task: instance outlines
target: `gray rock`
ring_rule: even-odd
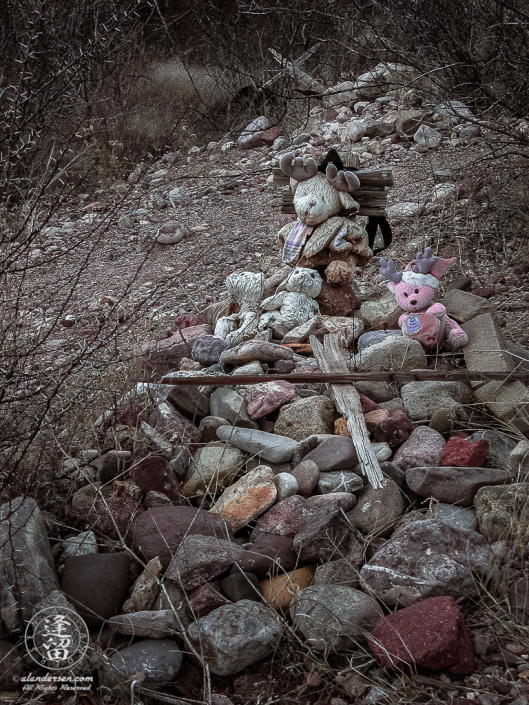
[[[188,497],[199,496],[209,492],[214,493],[229,486],[236,477],[242,472],[246,459],[246,455],[237,449],[219,442],[206,445],[197,451],[193,457],[182,490],[184,495]],[[217,434],[223,429],[231,429],[231,426],[224,426],[217,429]]]
[[[221,354],[220,359],[221,364],[240,365],[251,362],[256,361],[267,363],[273,363],[279,360],[292,360],[294,355],[293,351],[289,348],[277,344],[251,340],[251,341],[244,342],[235,347],[225,351]]]
[[[529,483],[515,483],[507,486],[483,487],[475,495],[475,508],[480,532],[490,544],[500,540],[515,541],[519,545],[526,544],[529,540]]]
[[[382,612],[373,598],[362,592],[346,586],[328,584],[310,586],[299,592],[292,601],[289,611],[294,626],[302,632],[309,646],[319,651],[332,652],[355,648],[358,642],[363,642],[376,623],[382,616]]]
[[[311,135],[310,133],[301,133],[295,137],[292,141],[293,146],[294,145],[301,145],[307,142],[309,142]]]
[[[211,415],[225,419],[235,426],[243,428],[258,429],[258,424],[250,418],[247,411],[246,404],[243,396],[237,392],[226,387],[220,387],[210,396],[210,407]]]
[[[385,478],[382,482],[382,488],[374,489],[369,483],[357,494],[357,503],[347,516],[353,525],[367,535],[386,536],[391,533],[396,522],[402,515],[404,511],[404,504],[401,491],[395,482]]]
[[[328,397],[318,395],[285,405],[281,409],[275,425],[275,433],[300,441],[313,434],[332,434],[334,429],[334,417],[335,411],[334,404]]]
[[[435,183],[444,183],[453,181],[453,177],[452,173],[448,170],[436,170],[433,175]]]
[[[150,640],[146,639],[131,645],[111,655],[109,661],[104,663],[101,670],[102,683],[111,689],[137,673],[143,673],[145,677],[144,684],[149,685],[163,685],[174,680],[182,664],[183,655],[175,642],[169,639]]]
[[[351,471],[340,470],[336,471],[326,472],[321,474],[317,487],[320,494],[328,494],[338,492],[354,493],[363,488],[363,479]]]
[[[58,589],[59,585],[47,533],[37,504],[33,498],[19,498],[4,504],[0,508],[0,586],[16,586],[16,594],[18,605],[25,620],[32,617],[34,606],[53,591]]]
[[[517,481],[527,481],[529,473],[529,441],[525,440],[521,440],[510,453],[510,472],[512,477]]]
[[[332,506],[318,510],[308,517],[301,530],[294,537],[294,550],[299,553],[300,560],[307,562],[325,562],[337,557],[346,557],[356,554],[361,547],[355,531],[338,506]]]
[[[501,330],[494,317],[491,313],[484,313],[473,318],[461,326],[469,338],[469,342],[463,349],[466,364],[469,370],[488,372],[508,372],[512,370],[512,363],[509,354],[506,350],[506,344]]]
[[[393,336],[402,337],[402,331],[400,330],[390,330],[368,331],[360,336],[357,342],[358,350],[362,351],[373,345],[384,341],[388,337]]]
[[[467,125],[459,130],[459,137],[463,138],[467,138],[467,139],[481,136],[481,128],[477,125]]]
[[[442,138],[441,133],[436,130],[425,125],[421,125],[414,135],[414,142],[420,147],[428,149],[433,149],[438,147]]]
[[[291,473],[285,472],[281,472],[275,476],[274,480],[277,491],[277,502],[281,502],[283,500],[298,493],[298,484],[296,478]]]
[[[146,637],[154,639],[158,639],[175,634],[178,630],[176,621],[172,610],[159,610],[157,611],[142,611],[114,616],[109,619],[109,625],[116,633],[141,637]]]
[[[292,476],[297,482],[299,494],[305,497],[309,497],[320,478],[320,471],[316,463],[308,459],[305,459],[292,470]]]
[[[172,506],[173,502],[163,493],[151,490],[146,493],[145,498],[143,503],[146,509],[151,509],[155,507],[166,506]]]
[[[382,342],[371,346],[354,357],[355,368],[361,371],[379,371],[390,368],[397,372],[405,372],[414,369],[422,369],[427,367],[426,355],[422,346],[418,341],[403,337],[391,336]]]
[[[409,488],[417,494],[424,497],[432,497],[442,502],[464,506],[469,506],[473,504],[475,495],[480,488],[485,486],[503,484],[507,478],[507,474],[504,470],[478,467],[453,467],[449,466],[439,467],[416,467],[409,468],[406,472],[406,481]]]
[[[469,108],[462,102],[457,100],[450,100],[436,105],[434,109],[435,113],[442,116],[451,124],[455,124],[468,119],[473,119],[473,115]]]
[[[506,341],[506,347],[514,369],[521,372],[529,372],[529,350],[517,344],[510,341]]]
[[[211,536],[194,535],[185,537],[176,552],[165,574],[166,578],[175,581],[186,590],[190,590],[203,584],[219,576],[241,557],[243,549],[238,544]]]
[[[420,216],[424,209],[424,205],[417,202],[402,202],[389,206],[386,210],[387,219],[396,219]]]
[[[262,597],[260,590],[260,583],[258,578],[253,573],[239,571],[231,574],[221,581],[222,592],[227,596],[229,600],[235,603],[244,600],[250,600],[260,602]]]
[[[409,468],[440,465],[443,449],[446,443],[443,437],[435,430],[425,426],[418,426],[410,435],[407,441],[400,446],[392,460],[393,464],[403,470],[408,470]]]
[[[470,404],[474,403],[472,390],[462,382],[440,381],[415,381],[404,385],[401,390],[401,395],[407,415],[413,420],[429,420],[442,404],[443,400],[454,400],[460,404]]]
[[[345,559],[338,559],[317,567],[314,578],[314,585],[339,585],[357,589],[359,586],[359,569],[349,561]]]
[[[476,316],[486,312],[490,307],[489,301],[483,298],[462,290],[457,289],[453,289],[445,293],[443,302],[447,310],[447,315],[460,323],[464,323],[470,320]]]
[[[190,196],[186,192],[183,188],[175,187],[169,192],[167,197],[173,206],[177,203],[187,202],[191,200]]]
[[[326,472],[347,469],[351,469],[357,466],[358,462],[358,458],[354,444],[352,440],[343,436],[334,436],[320,443],[315,449],[310,451],[303,459],[305,461],[310,460],[314,462],[322,472]]]
[[[444,503],[439,503],[433,506],[433,516],[427,513],[426,518],[432,521],[442,521],[458,529],[473,530],[478,532],[478,522],[475,510],[470,507],[462,507]]]
[[[223,426],[217,429],[217,437],[233,446],[250,454],[258,456],[260,459],[274,463],[280,463],[289,462],[292,458],[298,444],[292,438],[251,429],[243,429],[230,426]]]
[[[226,349],[227,345],[222,339],[214,336],[204,336],[204,337],[196,341],[193,345],[191,354],[193,359],[203,365],[209,366],[218,363],[222,352]]]
[[[386,461],[380,463],[380,468],[384,476],[396,483],[400,488],[404,485],[406,477],[405,472],[403,471],[391,462]]]
[[[485,464],[486,467],[498,468],[508,471],[510,468],[510,455],[516,446],[517,441],[498,431],[492,430],[487,430],[477,431],[466,439],[470,442],[483,439],[487,440],[489,444],[489,450]]]
[[[393,535],[361,569],[360,574],[368,590],[372,590],[377,597],[388,606],[408,606],[434,596],[451,596],[457,599],[464,597],[478,597],[479,583],[473,573],[483,578],[492,570],[494,555],[484,538],[474,531],[458,529],[443,522],[416,521],[395,531]]]
[[[384,442],[377,443],[371,443],[371,447],[378,461],[381,462],[387,461],[392,455],[392,451],[388,443]],[[358,473],[359,468],[355,469]]]
[[[169,402],[179,410],[187,414],[192,418],[197,417],[204,417],[210,415],[210,402],[208,397],[196,386],[174,386],[167,396],[167,401]]]
[[[445,204],[452,203],[458,199],[459,188],[456,184],[448,183],[444,183],[435,185],[432,194],[432,199],[435,204]]]
[[[333,492],[333,493],[321,495],[314,495],[308,498],[307,500],[310,506],[315,509],[320,509],[328,507],[340,507],[345,513],[353,507],[356,502],[356,496],[353,494],[345,492]]]
[[[265,144],[262,135],[270,126],[269,120],[264,115],[256,118],[250,123],[246,127],[242,132],[238,140],[239,146],[247,149],[260,147]]]
[[[267,657],[275,650],[283,629],[282,620],[266,606],[250,600],[243,600],[236,603],[218,608],[188,627],[188,636],[193,645],[198,649],[213,674],[220,676],[230,676]]]
[[[396,301],[392,292],[388,291],[379,299],[375,301],[367,301],[361,304],[360,313],[366,327],[371,329],[397,326],[400,315],[402,315],[402,311]],[[393,206],[387,209],[389,211],[397,206]]]
[[[359,394],[363,394],[375,402],[379,404],[398,398],[398,392],[393,384],[386,382],[368,381],[355,382],[355,386]]]
[[[63,563],[70,557],[80,555],[88,555],[98,553],[98,549],[95,534],[91,531],[87,531],[79,533],[77,536],[65,539],[62,545],[61,560]],[[62,573],[63,566],[61,565],[58,570],[59,575]]]

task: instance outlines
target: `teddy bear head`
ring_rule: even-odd
[[[431,248],[427,247],[423,253],[417,253],[417,260],[409,263],[403,272],[398,271],[393,260],[387,261],[381,257],[381,264],[380,273],[389,280],[388,288],[394,293],[398,306],[406,312],[418,312],[428,307],[432,302],[439,285],[439,281],[451,265],[455,262],[456,258],[446,259],[431,256]]]
[[[316,270],[307,268],[297,267],[291,273],[285,283],[284,287],[287,291],[291,292],[304,294],[311,298],[316,298],[320,293],[322,285],[322,278]]]
[[[262,299],[264,291],[264,273],[240,272],[229,274],[226,280],[226,285],[228,292],[232,298],[240,304],[247,302],[258,302]]]
[[[304,161],[302,157],[295,158],[293,153],[287,153],[280,158],[280,166],[283,172],[291,178],[292,189],[294,193],[294,205],[297,216],[306,225],[315,226],[336,215],[343,209],[359,211],[359,205],[349,194],[360,187],[360,181],[353,171],[345,171],[337,153],[333,152],[336,156],[330,161],[329,153],[320,168],[312,157]]]

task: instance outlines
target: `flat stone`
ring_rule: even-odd
[[[244,550],[239,559],[236,566],[232,567],[232,571],[239,570],[252,573],[259,578],[264,578],[268,575],[274,575],[279,572],[292,571],[297,563],[297,555],[293,548],[293,540],[285,536],[263,534],[249,547]]]
[[[387,291],[381,298],[376,301],[370,301],[362,303],[360,307],[360,312],[366,328],[373,330],[378,329],[382,329],[395,327],[398,323],[398,319],[402,314],[402,310],[397,303],[392,292]],[[387,218],[396,217],[390,215],[389,211],[396,206],[392,206],[387,209],[388,213]]]
[[[217,429],[217,436],[221,441],[225,441],[248,454],[258,456],[261,460],[276,463],[290,462],[297,447],[297,442],[289,437],[273,434],[251,429],[242,429],[229,426],[223,426]]]
[[[451,596],[455,599],[478,596],[479,586],[474,574],[484,577],[489,573],[493,565],[494,555],[485,539],[476,532],[455,528],[443,522],[416,521],[396,530],[391,539],[384,543],[360,571],[361,578],[369,589],[387,606],[408,606],[430,597]]]
[[[446,466],[467,467],[471,467],[475,468],[483,466],[487,458],[489,447],[488,441],[482,439],[470,442],[466,439],[455,437],[451,437],[444,447],[441,461],[441,465]]]
[[[510,470],[513,477],[518,481],[525,481],[529,473],[529,441],[521,440],[510,453]]]
[[[527,433],[529,429],[529,417],[527,411],[529,407],[529,388],[519,380],[508,383],[501,381],[493,381],[477,389],[475,395],[478,402],[486,405],[493,416],[503,424],[513,426],[523,433]]]
[[[310,460],[315,463],[322,472],[326,472],[353,468],[358,465],[358,457],[353,441],[342,436],[334,436],[325,440],[314,449],[304,456],[303,460],[306,461]]]
[[[261,516],[258,520],[255,527],[252,532],[250,538],[251,542],[256,542],[259,538],[266,535],[283,536],[293,539],[301,530],[309,517],[315,512],[307,500],[298,495],[286,499],[275,505]]]
[[[157,556],[148,562],[140,575],[136,580],[133,587],[131,595],[123,605],[122,610],[125,614],[150,610],[158,594],[159,590],[158,582],[162,569],[162,564]]]
[[[230,676],[265,658],[275,651],[283,630],[282,621],[265,606],[249,600],[241,600],[237,604],[221,607],[195,622],[188,627],[188,636],[194,647],[198,649],[212,673],[219,676]]]
[[[314,585],[339,585],[357,589],[359,588],[359,571],[357,567],[351,564],[350,560],[344,559],[338,559],[319,566],[316,570],[314,581]]]
[[[443,400],[453,400],[461,404],[471,404],[475,402],[472,391],[468,386],[461,382],[441,381],[416,381],[403,385],[401,393],[407,415],[414,421],[423,421],[431,418],[435,412],[442,404]]]
[[[338,507],[342,509],[346,512],[350,510],[355,504],[357,500],[356,496],[354,494],[346,492],[332,492],[332,493],[320,495],[314,495],[308,498],[307,500],[311,508],[316,510],[328,507]]]
[[[263,599],[277,610],[287,610],[296,594],[307,587],[311,586],[314,582],[315,566],[305,566],[296,570],[262,581],[260,585]]]
[[[274,480],[277,492],[277,501],[280,502],[285,499],[298,493],[299,486],[295,477],[289,472],[282,472],[274,476]]]
[[[327,396],[313,396],[282,407],[275,425],[275,433],[300,441],[313,434],[332,434],[334,424],[334,404]]]
[[[257,423],[249,416],[246,403],[244,397],[234,390],[226,387],[220,387],[210,396],[210,411],[213,416],[225,419],[235,426],[243,428],[257,429]]]
[[[351,471],[342,470],[328,472],[322,473],[317,486],[319,493],[323,495],[331,493],[352,493],[361,490],[364,484],[362,478]]]
[[[238,570],[225,578],[221,582],[221,586],[224,593],[234,603],[243,600],[250,600],[260,602],[262,598],[259,580],[254,574]]]
[[[73,557],[66,561],[62,578],[62,590],[86,623],[89,629],[93,629],[119,612],[125,600],[129,578],[130,559],[128,553],[107,553]]]
[[[342,510],[338,507],[328,507],[318,510],[308,517],[301,530],[294,537],[294,548],[299,554],[300,560],[307,562],[324,562],[335,558],[347,556],[355,552],[360,547],[356,534],[344,516]]]
[[[279,380],[251,386],[246,393],[245,399],[248,412],[251,419],[258,419],[263,417],[292,400],[296,393],[296,387],[289,382]]]
[[[5,586],[16,586],[18,609],[19,607],[25,620],[32,616],[34,606],[53,591],[58,589],[59,585],[46,529],[37,503],[31,498],[19,498],[0,506],[0,585]]]
[[[478,531],[478,523],[475,510],[470,507],[453,506],[453,505],[439,502],[433,509],[433,516],[428,514],[426,518],[432,521],[442,521],[456,528]]]
[[[402,202],[391,205],[386,210],[386,216],[389,220],[421,216],[424,210],[424,205],[415,201],[409,202]],[[402,309],[399,308],[399,313],[402,313]]]
[[[265,465],[261,465],[247,473],[234,484],[226,489],[211,509],[209,513],[218,514],[230,523],[235,533],[263,513],[275,503],[277,492],[274,481],[274,475],[271,469]]]
[[[298,486],[298,491],[302,496],[307,497],[311,494],[320,477],[320,471],[315,462],[305,459],[292,470],[292,475],[296,481]]]
[[[475,317],[486,312],[490,309],[490,305],[485,298],[457,289],[452,289],[447,291],[444,297],[443,302],[446,307],[446,312],[448,316],[460,323],[465,323]]]
[[[472,639],[456,602],[452,597],[440,596],[430,598],[382,618],[375,626],[368,640],[369,646],[383,666],[394,671],[401,671],[406,665],[414,668],[425,668],[435,671],[447,669],[451,673],[459,675],[469,675],[473,673],[475,665]]]
[[[505,486],[486,486],[479,489],[474,500],[476,513],[479,524],[479,531],[485,538],[491,544],[501,540],[515,541],[521,545],[529,542],[529,523],[527,519],[527,509],[529,502],[529,483],[517,483]]]
[[[273,363],[279,360],[292,360],[294,355],[293,351],[289,348],[277,344],[251,340],[253,341],[244,342],[234,348],[227,350],[221,354],[220,359],[221,364],[236,365],[241,365],[250,362],[256,361],[267,363]]]
[[[181,542],[166,572],[166,578],[173,580],[186,590],[190,590],[219,576],[238,560],[243,550],[238,544],[211,536],[204,536],[194,535],[185,537]]]
[[[507,352],[504,337],[499,327],[491,313],[485,313],[475,317],[461,326],[469,338],[469,342],[463,349],[466,365],[470,371],[496,372],[508,372],[512,370],[512,363]]]
[[[436,431],[425,426],[418,426],[412,433],[409,438],[397,451],[392,460],[393,464],[403,470],[408,470],[409,468],[427,466],[427,465],[436,466],[440,465],[443,449],[446,443],[443,437]]]
[[[347,515],[352,524],[366,535],[385,536],[390,535],[396,522],[402,515],[404,511],[404,504],[401,491],[396,483],[389,479],[383,478],[381,489],[374,489],[369,483],[357,494],[357,502],[354,507]]]
[[[112,654],[107,662],[102,666],[101,673],[102,683],[109,688],[113,688],[138,673],[144,674],[145,678],[142,682],[148,685],[163,685],[174,680],[182,665],[183,655],[176,642],[170,639],[159,639],[155,640],[145,639]]]
[[[296,343],[302,343],[307,341],[310,335],[314,334],[321,326],[320,320],[320,316],[313,316],[304,323],[290,330],[283,339],[283,344]]]
[[[411,490],[423,497],[433,497],[442,502],[464,506],[469,506],[473,504],[475,495],[480,488],[485,486],[503,484],[507,477],[506,472],[500,469],[460,467],[412,467],[406,470],[406,482]]]
[[[157,341],[149,341],[141,346],[141,351],[142,355],[148,356],[151,362],[162,365],[179,365],[182,358],[188,356],[189,350],[196,340],[211,333],[210,325],[202,324],[180,329],[170,337]]]
[[[404,472],[399,468],[391,462],[385,461],[380,463],[380,468],[384,476],[396,483],[400,488],[404,485],[406,477]]]
[[[191,353],[193,359],[205,366],[210,366],[219,362],[220,356],[227,347],[226,342],[220,338],[213,336],[204,336],[204,337],[196,341],[193,345]]]
[[[398,330],[374,330],[364,333],[358,338],[357,345],[359,351],[363,351],[370,347],[383,341],[388,337],[394,336],[398,337],[402,337],[402,332],[399,328]]]
[[[367,635],[383,614],[374,599],[364,593],[349,587],[338,585],[315,585],[306,588],[297,594],[292,601],[289,612],[294,626],[302,633],[310,647],[323,652],[343,651],[354,647],[364,641]]]
[[[390,368],[397,372],[406,372],[415,369],[423,369],[427,367],[426,355],[422,346],[418,341],[407,338],[395,336],[389,336],[383,342],[375,344],[354,356],[355,368],[360,371],[381,371]]]
[[[240,450],[216,441],[199,449],[192,458],[182,491],[186,497],[200,496],[208,492],[214,493],[230,485],[237,476],[242,472],[247,456]],[[222,426],[217,431],[218,435],[223,429],[232,429],[232,426]]]
[[[465,440],[471,443],[481,439],[487,440],[489,447],[487,458],[485,462],[485,467],[496,467],[505,470],[510,470],[510,455],[516,446],[517,441],[503,433],[492,429],[488,429],[475,432]]]
[[[136,519],[133,528],[133,550],[149,561],[158,556],[163,568],[167,567],[184,537],[195,535],[215,536],[221,539],[231,539],[233,535],[232,529],[222,517],[194,507],[178,506],[152,508]]]
[[[183,386],[179,385],[173,387],[167,396],[167,401],[180,411],[186,414],[192,418],[203,417],[211,415],[210,408],[210,399],[196,386]]]
[[[110,628],[118,634],[131,635],[138,637],[145,637],[157,639],[172,635],[178,632],[177,624],[174,616],[172,610],[159,610],[157,611],[142,611],[131,614],[118,615],[110,618],[108,622]]]

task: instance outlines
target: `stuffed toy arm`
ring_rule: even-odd
[[[267,311],[272,311],[280,309],[283,304],[284,304],[289,292],[284,291],[277,294],[267,298],[260,304],[261,308]]]
[[[435,303],[426,310],[426,313],[435,315],[438,319],[442,319],[446,314],[446,308],[443,304],[439,303]]]

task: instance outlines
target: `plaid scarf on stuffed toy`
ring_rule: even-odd
[[[282,257],[282,262],[287,264],[293,262],[300,254],[305,244],[306,240],[314,230],[314,226],[309,226],[298,220],[293,227],[285,241]]]

